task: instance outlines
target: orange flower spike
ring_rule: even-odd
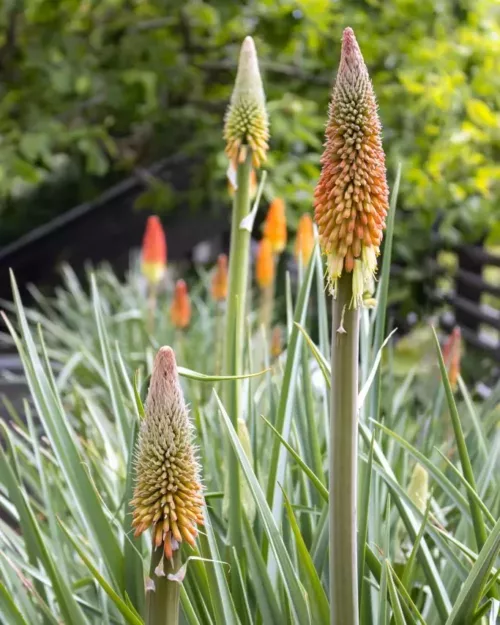
[[[167,252],[166,240],[163,228],[160,219],[156,216],[150,216],[147,221],[145,232],[143,239],[141,268],[143,274],[150,284],[156,285],[162,280],[166,272]]]
[[[220,254],[217,260],[217,266],[212,278],[211,289],[211,294],[214,301],[223,301],[227,299],[228,285],[228,260],[226,254]]]
[[[364,60],[352,29],[347,27],[343,34],[340,64],[329,108],[329,117],[326,130],[325,150],[321,159],[322,170],[314,195],[315,216],[322,250],[327,257],[327,274],[331,291],[335,292],[337,282],[343,272],[353,273],[353,305],[357,307],[362,304],[364,292],[373,290],[373,282],[388,209],[388,189],[386,178],[385,158],[381,140],[381,126],[377,111],[376,99]]]
[[[448,374],[451,387],[455,389],[458,383],[458,378],[460,374],[461,354],[461,331],[459,326],[455,326],[452,332],[449,336],[443,347],[443,358],[448,369]]]
[[[265,289],[269,287],[273,284],[275,271],[273,249],[271,243],[267,238],[264,238],[260,241],[256,258],[256,282],[261,289]]]
[[[296,237],[295,246],[295,255],[298,263],[300,258],[304,267],[308,264],[314,248],[314,235],[313,222],[310,214],[307,213],[302,215],[299,221]]]
[[[170,315],[172,324],[179,329],[184,329],[188,327],[191,319],[191,304],[190,299],[185,281],[181,279],[176,282],[174,296],[170,309]]]
[[[270,241],[274,253],[281,253],[285,248],[287,241],[287,230],[285,210],[285,202],[280,198],[275,198],[271,203],[264,223],[263,232],[264,237]]]

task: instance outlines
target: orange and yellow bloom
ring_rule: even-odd
[[[284,201],[280,198],[275,198],[270,204],[263,227],[263,235],[271,244],[274,253],[279,254],[285,249],[287,241],[287,229],[285,207]]]
[[[211,293],[213,300],[218,302],[226,300],[228,291],[228,260],[226,254],[219,254],[217,261],[217,265],[212,278],[211,287]]]
[[[313,222],[310,214],[306,213],[300,217],[295,242],[295,255],[297,262],[301,261],[304,266],[308,264],[313,251],[315,242],[314,239],[314,235]]]
[[[386,178],[385,158],[381,140],[381,126],[377,112],[377,103],[367,69],[353,31],[347,27],[343,35],[340,65],[330,104],[320,179],[315,190],[315,215],[322,251],[327,257],[327,273],[331,290],[335,292],[337,282],[343,273],[353,274],[353,305],[357,307],[362,303],[364,293],[373,291],[373,282],[388,209],[388,189]]]
[[[179,329],[184,329],[189,326],[191,318],[191,303],[188,291],[187,286],[184,280],[181,279],[176,282],[174,296],[170,309],[170,316],[172,324]]]
[[[264,238],[260,241],[257,252],[255,270],[256,282],[261,289],[266,289],[272,286],[275,274],[275,268],[273,250],[271,243],[267,238]]]
[[[162,280],[166,273],[167,251],[166,239],[160,219],[156,216],[150,216],[147,221],[146,228],[143,240],[142,251],[141,266],[142,272],[150,284],[156,285]]]

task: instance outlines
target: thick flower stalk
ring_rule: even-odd
[[[245,151],[246,146],[250,147],[252,152],[252,161],[255,168],[259,168],[266,159],[269,135],[267,114],[264,91],[260,74],[255,46],[252,37],[246,37],[241,49],[237,74],[235,84],[230,103],[225,117],[224,138],[226,142],[226,153],[233,162],[243,162],[246,156]]]
[[[145,233],[143,239],[141,263],[141,268],[142,272],[149,284],[156,285],[164,278],[166,272],[167,252],[166,240],[163,228],[160,219],[156,216],[150,216],[147,221]]]
[[[225,119],[224,134],[227,155],[236,168],[232,216],[229,267],[229,281],[225,322],[223,370],[226,375],[241,375],[244,371],[244,351],[246,340],[247,295],[249,283],[250,233],[247,228],[241,226],[242,222],[250,213],[252,168],[257,169],[266,158],[268,135],[268,120],[262,83],[255,46],[252,37],[246,37],[241,48],[235,85]],[[229,542],[238,552],[242,547],[241,532],[239,462],[226,439],[227,470],[229,474],[229,493],[231,504],[229,511]],[[235,429],[243,411],[242,384],[240,380],[225,382],[223,395],[225,406]],[[231,567],[233,588],[236,592],[239,587],[236,564]]]
[[[372,293],[379,251],[388,208],[388,191],[376,101],[367,69],[352,29],[347,28],[343,34],[340,64],[330,105],[320,179],[315,190],[315,214],[322,251],[327,256],[327,279],[334,296],[332,307],[332,364],[329,485],[330,489],[329,512],[330,544],[330,625],[358,625],[357,514],[357,475],[358,445],[357,410],[359,354],[359,309],[367,293]]]
[[[322,249],[327,258],[327,274],[331,289],[335,292],[340,278],[344,273],[352,276],[353,294],[352,305],[359,306],[362,302],[364,292],[373,292],[373,284],[386,216],[388,211],[388,189],[386,178],[385,158],[381,138],[381,126],[377,112],[377,103],[368,72],[352,29],[348,28],[344,31],[340,64],[329,109],[329,118],[327,123],[325,149],[321,160],[322,168],[319,182],[315,191],[315,215]]]
[[[211,293],[212,299],[216,302],[221,302],[226,301],[228,289],[228,269],[227,265],[228,263],[226,254],[219,254],[216,267],[212,277],[211,286]]]
[[[297,262],[301,262],[304,267],[308,265],[315,243],[314,236],[313,222],[310,213],[305,213],[300,218],[297,230],[294,251]]]
[[[183,330],[189,326],[191,319],[191,303],[188,291],[187,286],[184,280],[181,279],[176,282],[174,294],[170,309],[170,317],[172,325],[178,329]]]
[[[236,185],[236,180],[237,162],[231,161],[228,170],[228,191],[231,198],[234,198],[235,193],[237,188]],[[252,167],[250,174],[250,180],[249,195],[250,199],[254,199],[256,195],[258,186],[256,173],[254,168]]]
[[[203,523],[203,500],[199,474],[199,468],[192,442],[192,428],[179,380],[174,352],[170,347],[161,347],[155,358],[145,409],[145,417],[141,424],[136,455],[136,482],[132,501],[133,517],[132,525],[137,537],[151,527],[153,547],[150,590],[148,598],[148,625],[160,623],[174,625],[177,621],[172,617],[178,614],[178,584],[167,579],[168,572],[175,572],[180,565],[178,551],[183,541],[194,546],[197,533],[197,526]]]
[[[285,204],[281,198],[275,198],[270,205],[263,226],[263,236],[272,244],[273,253],[277,254],[281,254],[285,248],[287,241],[287,230]]]

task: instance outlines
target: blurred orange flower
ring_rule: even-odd
[[[275,270],[274,265],[273,248],[271,243],[268,238],[263,238],[260,242],[257,253],[255,270],[257,283],[262,290],[269,287],[273,284]]]
[[[300,258],[302,263],[305,267],[309,262],[314,246],[314,234],[312,216],[307,213],[302,215],[299,221],[296,237],[295,246],[295,255],[298,263]]]
[[[167,248],[165,234],[160,219],[156,216],[150,216],[147,221],[146,228],[143,240],[141,269],[143,274],[150,284],[156,285],[162,280],[166,272]]]
[[[217,266],[212,278],[211,289],[211,294],[214,301],[223,301],[227,298],[228,284],[228,260],[226,254],[219,254],[217,261]]]
[[[170,309],[170,315],[172,324],[177,328],[184,329],[189,326],[191,318],[191,303],[186,284],[184,280],[181,279],[176,282],[174,296]]]
[[[271,344],[271,356],[274,358],[278,358],[283,351],[283,341],[282,330],[280,326],[275,326],[272,331]]]
[[[287,231],[285,209],[285,202],[280,198],[275,198],[271,203],[264,223],[263,232],[264,237],[270,241],[274,253],[281,253],[285,248],[287,241]]]

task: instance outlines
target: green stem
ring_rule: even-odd
[[[359,310],[350,308],[352,296],[352,275],[346,273],[338,280],[337,296],[332,305],[332,375],[331,398],[330,453],[330,482],[329,517],[330,541],[330,625],[358,625],[357,522],[357,408],[358,382],[359,318]]]
[[[180,583],[174,581],[170,581],[167,576],[172,573],[177,573],[180,567],[181,563],[180,549],[175,551],[172,560],[164,559],[164,568],[165,576],[156,576],[155,571],[156,567],[160,564],[163,554],[162,548],[153,549],[151,557],[150,574],[150,578],[154,581],[155,589],[147,592],[147,612],[146,625],[178,625],[179,617]]]
[[[248,285],[248,276],[250,241],[251,234],[248,230],[240,227],[241,221],[250,212],[250,178],[252,163],[251,149],[248,152],[245,161],[237,166],[237,188],[234,197],[232,219],[229,266],[229,283],[226,314],[226,322],[224,342],[225,349],[224,366],[225,373],[229,375],[239,375],[243,373],[243,356],[245,340],[245,327],[246,297]],[[238,460],[228,444],[229,500],[229,535],[230,543],[238,553],[241,549],[240,522],[240,489]],[[225,405],[233,425],[237,430],[237,421],[241,412],[240,381],[236,380],[226,383]]]
[[[157,284],[150,283],[148,288],[147,313],[147,330],[149,334],[153,334],[155,327],[155,319],[157,304]]]

